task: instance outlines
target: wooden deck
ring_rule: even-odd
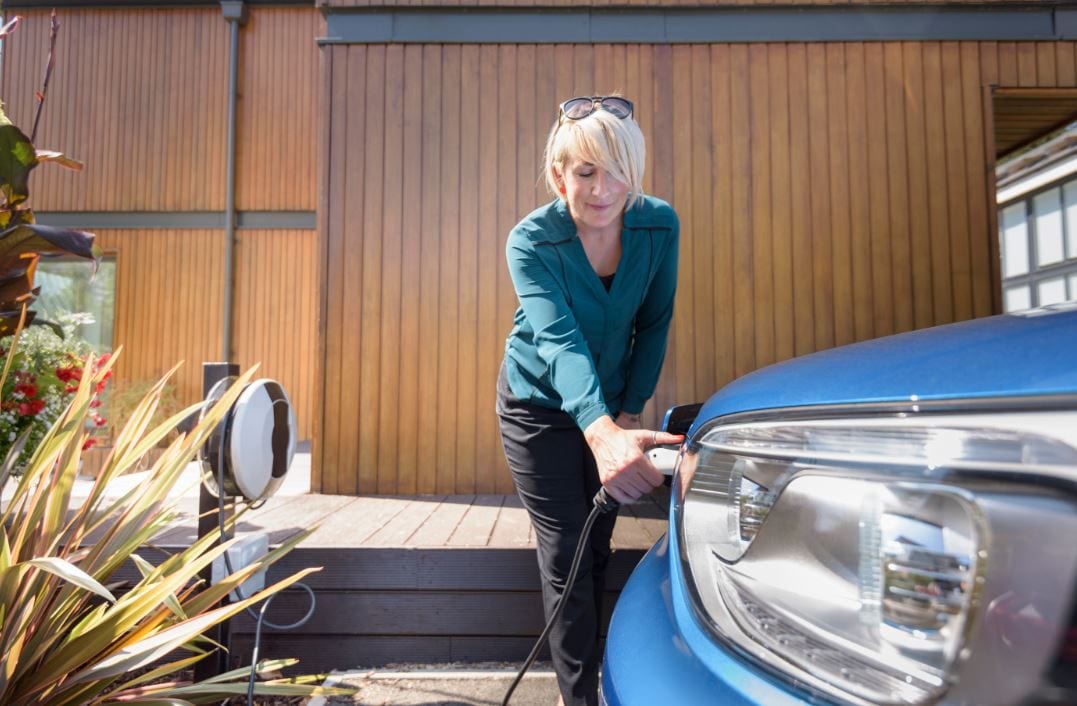
[[[515,496],[476,496],[360,497],[305,494],[275,498],[241,518],[238,533],[264,531],[273,545],[304,529],[316,527],[313,535],[271,570],[270,579],[310,566],[324,567],[305,581],[317,593],[317,610],[309,623],[294,632],[263,631],[263,656],[299,656],[304,671],[376,666],[405,661],[462,662],[523,659],[544,625],[531,522]],[[665,533],[669,491],[662,488],[641,503],[622,508],[615,527],[606,606],[606,620],[625,581],[642,554]],[[182,519],[154,542],[164,550],[189,544],[195,538],[196,497],[181,501]],[[308,607],[305,594],[289,593],[274,602],[269,619],[283,624],[300,618]],[[234,658],[249,658],[255,623],[245,616],[232,622]]]
[[[368,548],[372,547],[423,548],[485,547],[492,548],[535,548],[533,532],[527,515],[518,498],[512,495],[388,496],[348,496],[306,494],[272,498],[263,506],[245,514],[238,528],[239,532],[263,531],[269,534],[271,544],[277,544],[300,531],[316,526],[316,531],[302,543],[304,548]],[[665,533],[668,491],[663,489],[636,504],[622,508],[614,530],[613,549],[647,549]],[[196,535],[197,498],[187,496],[180,502],[181,520],[155,540],[161,547],[189,544]]]

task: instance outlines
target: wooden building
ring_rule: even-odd
[[[637,2],[320,0],[316,2],[58,2],[62,34],[38,143],[73,154],[88,163],[81,175],[40,169],[31,185],[41,217],[94,229],[118,265],[115,343],[126,346],[120,376],[154,378],[181,358],[189,363],[179,382],[186,399],[198,398],[199,362],[223,355],[230,27],[239,27],[234,201],[237,217],[231,357],[282,380],[296,401],[303,434],[313,439],[315,490],[346,494],[500,493],[510,491],[493,413],[494,381],[516,301],[504,265],[504,236],[520,216],[549,199],[540,182],[540,152],[560,99],[618,89],[633,99],[649,148],[646,189],[674,204],[682,221],[680,285],[666,368],[645,419],[652,424],[668,404],[702,399],[727,381],[770,363],[840,344],[1001,312],[993,167],[997,154],[1032,139],[1077,112],[1077,2],[934,0]],[[44,2],[6,2],[27,20],[4,45],[1,95],[17,124],[29,124],[44,62],[48,25]],[[239,6],[247,16],[240,27],[224,17]]]

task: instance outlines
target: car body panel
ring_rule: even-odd
[[[670,541],[668,537],[659,541],[644,557],[621,592],[607,638],[606,660],[603,672],[602,691],[605,702],[611,706],[655,706],[661,704],[721,704],[725,706],[750,706],[756,704],[779,706],[798,706],[807,703],[716,645],[690,614],[679,577],[671,575],[671,563],[675,573],[677,562],[669,562]],[[638,640],[639,634],[646,634],[646,640]]]
[[[727,385],[703,406],[692,431],[702,422],[735,413],[777,408],[824,405],[1061,395],[1077,393],[1077,306],[1069,306],[992,317],[884,337],[800,357],[753,372]]]

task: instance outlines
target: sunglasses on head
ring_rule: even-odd
[[[603,109],[620,119],[624,119],[632,116],[634,107],[632,102],[622,97],[616,96],[593,96],[589,97],[575,97],[567,100],[559,106],[559,119],[566,118],[572,120],[580,120],[592,114],[595,110]]]

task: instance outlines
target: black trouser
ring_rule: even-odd
[[[593,507],[592,500],[600,485],[594,458],[574,420],[564,412],[520,401],[511,394],[502,372],[498,381],[497,409],[504,449],[519,497],[529,514],[535,531],[545,613],[548,619],[563,591],[576,547],[586,519]],[[597,703],[598,673],[602,656],[598,644],[599,622],[612,534],[616,513],[600,514],[592,529],[588,548],[585,552],[562,614],[550,633],[550,650],[561,694],[567,706],[593,706]]]

